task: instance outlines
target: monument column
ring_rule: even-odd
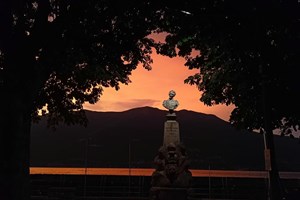
[[[163,144],[165,147],[169,145],[167,144],[174,143],[176,145],[180,144],[180,138],[179,127],[179,123],[175,120],[167,120],[164,124],[164,135]]]
[[[163,106],[169,111],[166,116],[167,119],[164,124],[164,128],[163,145],[159,149],[154,161],[156,168],[152,175],[150,194],[150,200],[187,200],[189,193],[189,187],[191,183],[192,175],[189,169],[189,161],[186,154],[186,150],[180,139],[180,135],[179,124],[176,119],[176,115],[174,111],[179,105],[178,101],[173,98],[176,94],[174,90],[169,91],[169,99],[163,101]]]

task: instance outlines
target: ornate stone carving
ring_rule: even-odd
[[[153,172],[151,185],[154,187],[174,187],[185,188],[190,186],[192,178],[192,174],[189,170],[189,161],[187,157],[185,147],[181,144],[176,145],[171,143],[166,146],[161,146],[154,160],[154,164],[156,165],[156,170]]]

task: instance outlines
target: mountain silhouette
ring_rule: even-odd
[[[69,125],[59,125],[55,131],[47,128],[46,119],[44,118],[38,123],[32,125],[31,138],[31,166],[47,166],[82,167],[86,166],[93,167],[128,167],[130,162],[130,167],[149,168],[154,167],[153,160],[163,142],[163,132],[167,111],[162,110],[150,107],[141,107],[122,112],[103,112],[85,111],[88,119],[88,126],[84,127],[79,125],[67,126]],[[181,142],[186,146],[188,155],[191,162],[191,168],[196,169],[209,169],[248,170],[264,170],[264,145],[263,136],[259,133],[238,130],[233,127],[227,122],[213,115],[206,114],[185,110],[181,110],[176,112],[180,130]],[[300,145],[297,140],[287,137],[274,136],[278,167],[280,171],[300,171]]]

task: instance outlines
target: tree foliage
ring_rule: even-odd
[[[145,68],[150,70],[152,61],[150,56],[153,43],[151,39],[145,37],[152,32],[155,15],[150,8],[154,6],[150,2],[140,1],[101,1],[91,0],[87,1],[73,0],[52,0],[48,1],[40,0],[6,2],[7,15],[4,24],[7,30],[1,34],[1,55],[3,59],[1,71],[1,79],[7,86],[12,84],[7,75],[11,73],[10,68],[14,65],[14,72],[20,72],[19,77],[15,77],[19,85],[30,82],[30,88],[24,88],[25,91],[34,89],[34,105],[32,105],[33,116],[37,116],[37,110],[46,105],[49,112],[49,124],[54,125],[61,121],[68,123],[83,123],[81,110],[84,102],[94,103],[98,101],[104,87],[113,87],[119,90],[119,83],[128,84],[130,81],[129,77],[138,64],[142,63]]]
[[[199,69],[199,73],[187,78],[185,82],[196,86],[203,93],[200,100],[209,106],[219,104],[234,104],[235,108],[231,114],[230,122],[237,127],[251,130],[264,128],[263,98],[267,99],[266,105],[270,110],[272,129],[281,129],[283,133],[289,134],[292,130],[299,130],[300,121],[299,90],[299,79],[297,73],[300,62],[299,52],[300,38],[299,3],[288,1],[202,1],[198,4],[194,1],[186,1],[183,7],[170,7],[165,14],[165,19],[159,31],[169,32],[165,43],[160,43],[157,47],[159,53],[173,57],[177,55],[185,57],[186,61],[185,65],[190,69]]]

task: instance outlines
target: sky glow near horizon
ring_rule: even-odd
[[[132,82],[127,85],[122,84],[117,92],[114,88],[104,88],[104,92],[99,101],[95,104],[84,103],[84,109],[96,111],[125,111],[133,108],[149,106],[165,110],[165,109],[162,105],[163,100],[168,99],[168,94],[170,90],[175,90],[177,96],[173,97],[179,101],[179,105],[177,110],[184,110],[182,109],[208,114],[212,114],[228,122],[230,114],[234,107],[234,106],[219,105],[213,106],[207,106],[199,100],[201,94],[195,85],[184,84],[184,81],[188,76],[193,75],[199,71],[197,70],[190,70],[184,65],[185,61],[183,57],[178,57],[170,58],[166,56],[158,55],[153,51],[152,55],[153,61],[152,65],[152,70],[148,71],[139,65],[137,69],[133,71],[130,77]]]

